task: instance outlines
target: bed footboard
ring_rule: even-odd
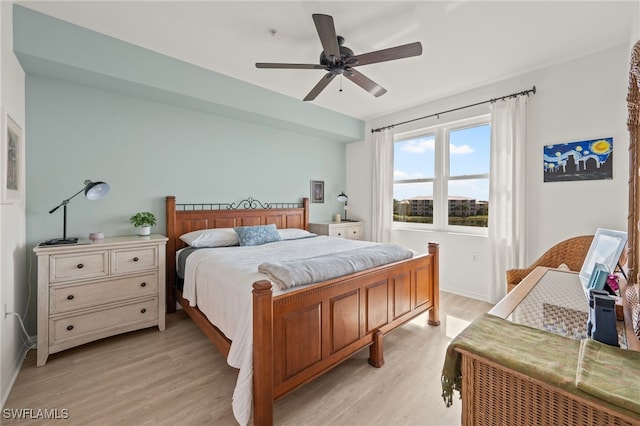
[[[253,310],[254,424],[269,425],[273,423],[273,401],[337,365],[364,347],[370,346],[369,362],[376,367],[384,365],[383,348],[384,335],[429,309],[429,325],[439,325],[439,299],[438,244],[430,242],[428,254],[324,282],[312,288],[304,288],[273,297],[270,282],[260,281],[253,284]]]

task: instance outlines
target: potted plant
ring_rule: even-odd
[[[138,235],[144,236],[150,235],[150,228],[156,224],[156,219],[154,214],[150,212],[138,212],[130,218],[130,222],[138,229]]]

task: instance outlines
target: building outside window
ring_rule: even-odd
[[[394,179],[393,214],[394,226],[406,228],[423,228],[450,231],[459,231],[475,233],[486,233],[489,211],[490,121],[488,114],[463,121],[446,123],[412,132],[396,135],[394,146]]]

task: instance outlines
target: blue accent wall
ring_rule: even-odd
[[[136,211],[153,211],[159,219],[154,232],[165,232],[164,196],[175,195],[178,202],[236,202],[250,196],[265,202],[291,202],[310,195],[310,180],[325,180],[325,203],[311,204],[310,220],[328,220],[343,208],[335,196],[346,188],[346,142],[364,139],[364,122],[215,73],[67,23],[16,5],[14,9],[14,50],[26,73],[26,191],[27,243],[33,244],[46,239],[62,236],[62,209],[50,215],[48,211],[82,188],[84,179],[107,181],[112,191],[103,199],[90,201],[79,195],[68,206],[68,236],[86,238],[90,232],[104,232],[107,236],[135,233],[127,219]]]
[[[45,75],[79,84],[87,85],[204,111],[220,115],[343,142],[349,142],[364,139],[364,122],[360,120],[223,75],[48,16],[20,6],[14,5],[14,51],[27,74]]]
[[[86,237],[91,232],[103,232],[107,235],[125,235],[134,232],[127,219],[137,211],[153,211],[160,219],[154,232],[164,232],[164,196],[175,195],[178,202],[235,202],[250,196],[266,202],[284,202],[295,201],[310,194],[310,180],[324,180],[327,201],[323,204],[311,204],[311,220],[327,220],[342,208],[335,197],[345,186],[345,144],[218,116],[177,106],[142,99],[44,77],[27,75],[27,180],[26,184],[27,238],[30,243],[62,235],[62,209],[50,215],[49,210],[82,188],[84,179],[107,181],[111,186],[111,192],[103,199],[90,202],[81,195],[73,199],[68,206],[68,235]]]

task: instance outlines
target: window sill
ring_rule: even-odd
[[[471,231],[448,229],[443,229],[420,227],[397,226],[393,225],[391,229],[392,232],[399,231],[403,232],[426,233],[444,233],[444,234],[461,236],[470,237],[475,237],[488,238],[488,230],[485,228],[479,228],[478,231],[473,230]]]

